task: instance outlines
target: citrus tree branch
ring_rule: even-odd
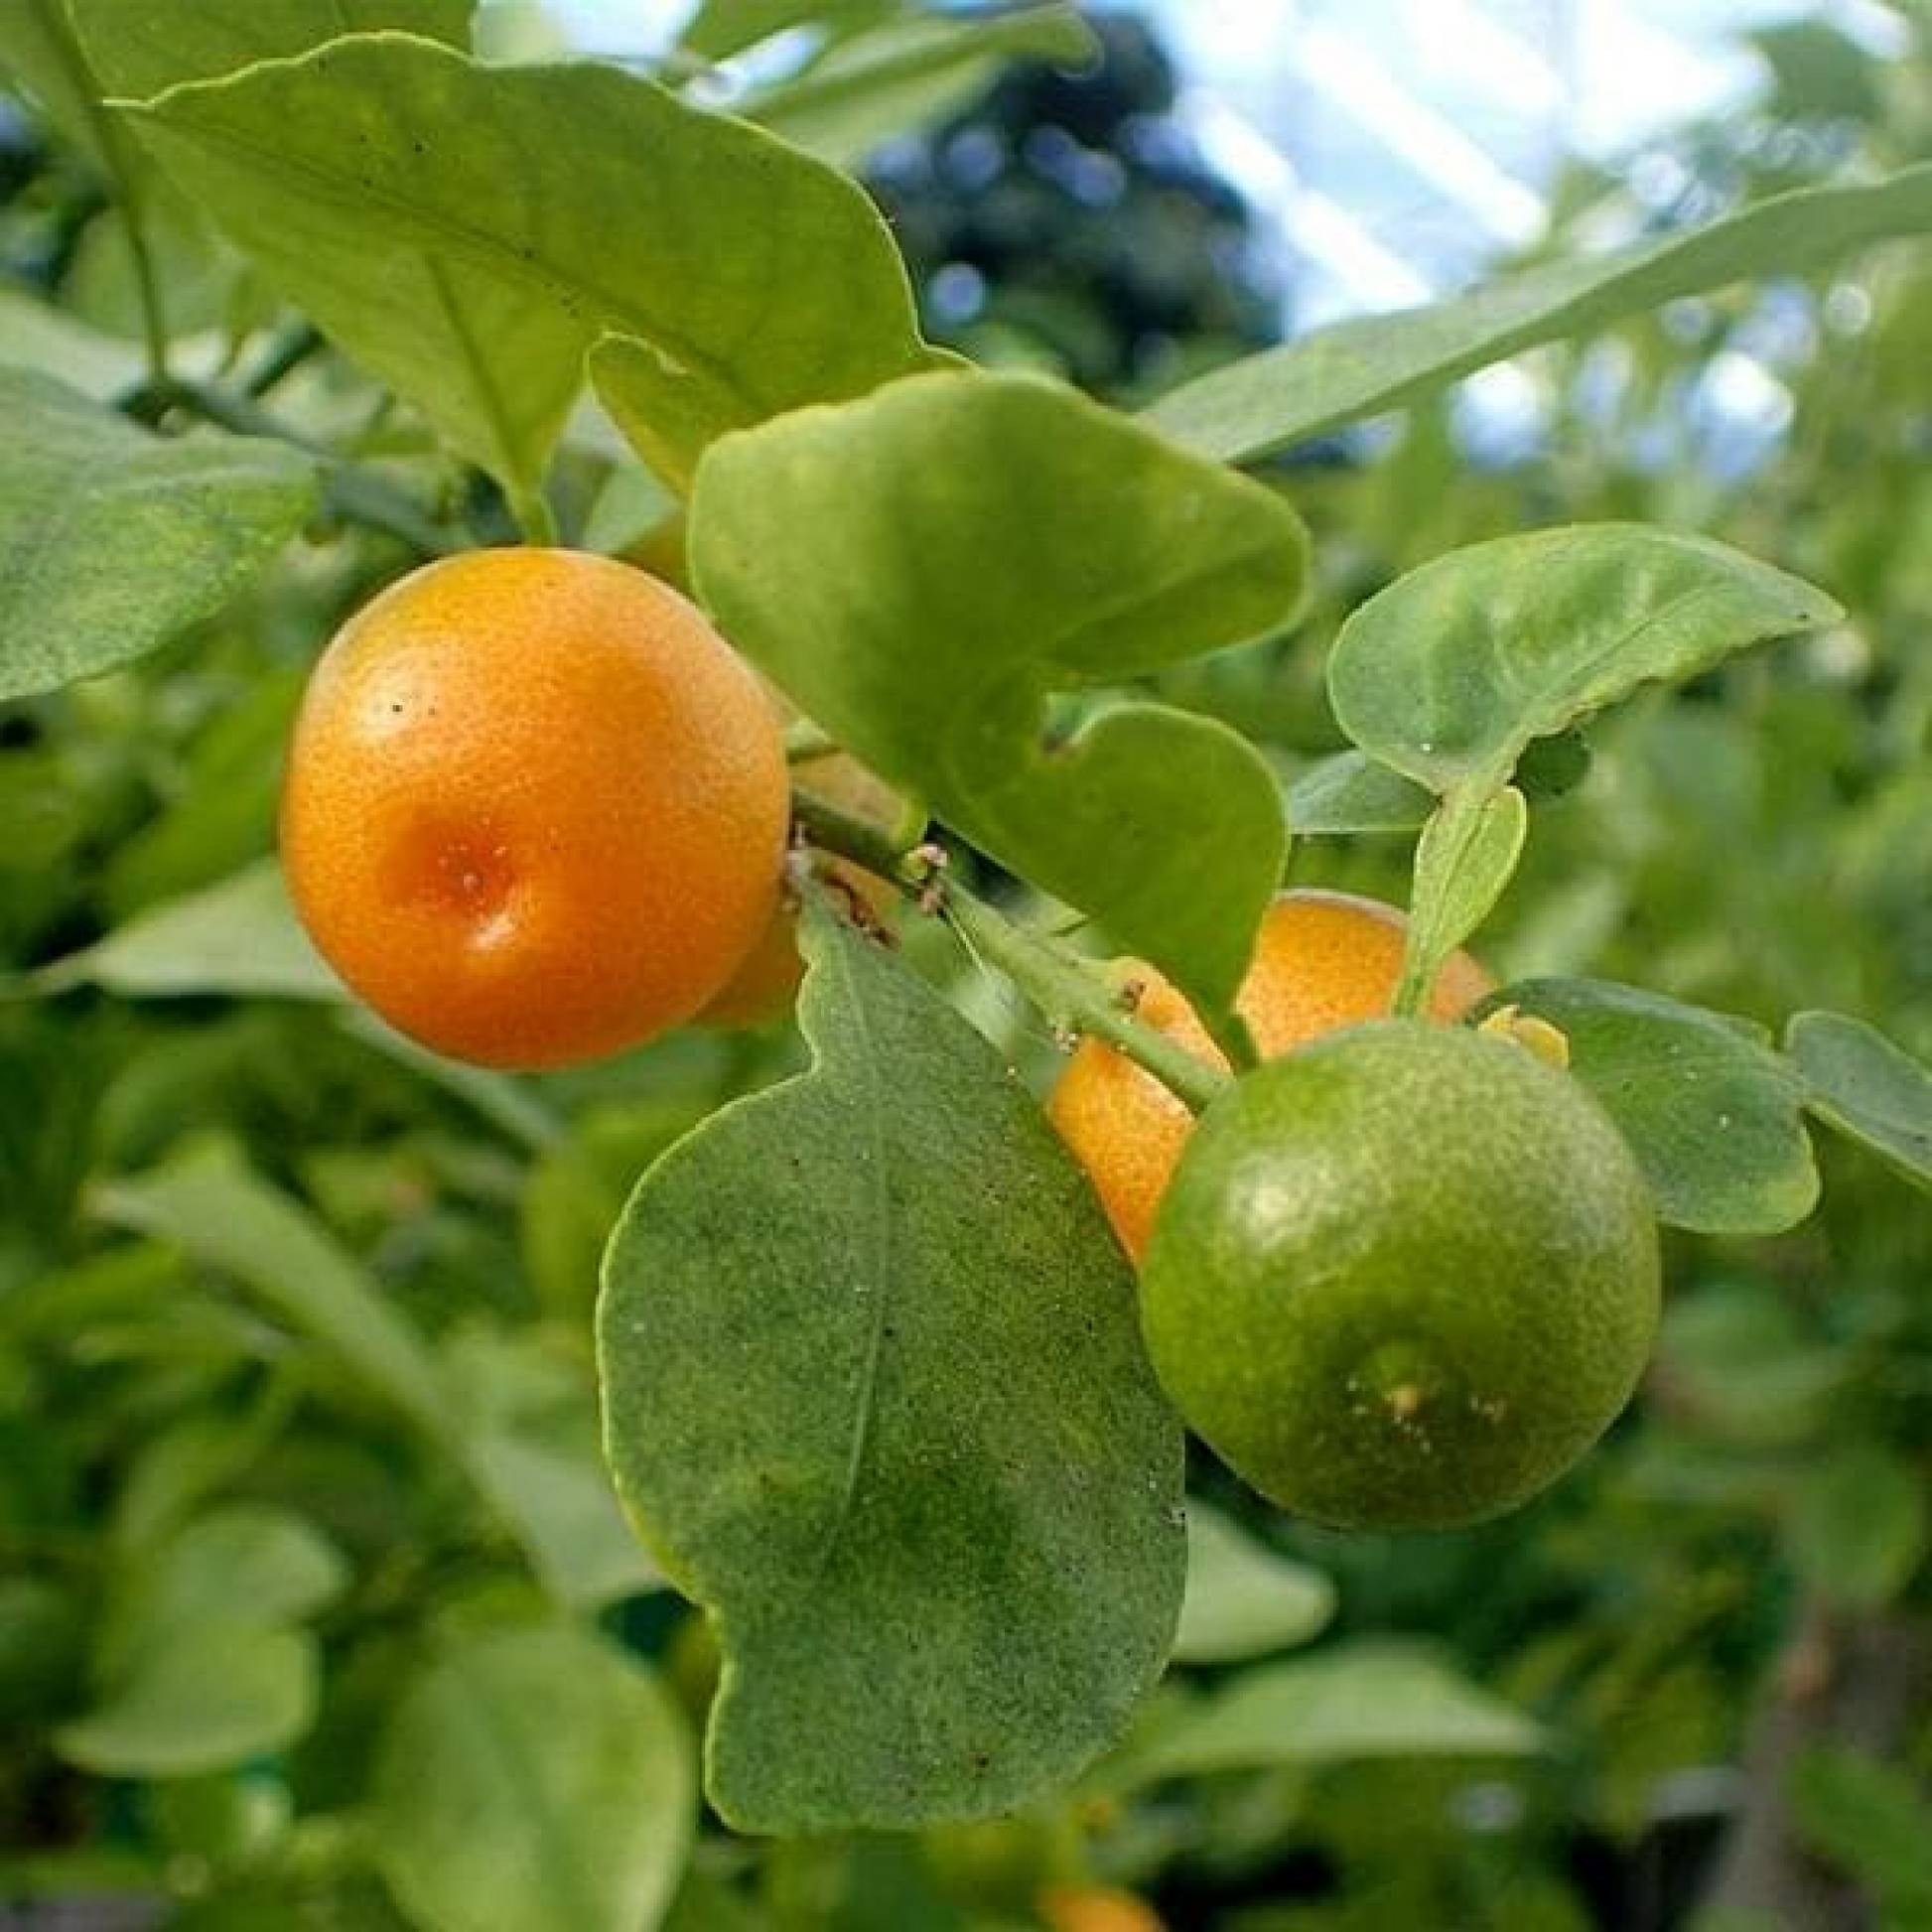
[[[329,465],[328,507],[345,519],[390,534],[425,556],[449,555],[465,546],[455,534],[437,524],[413,498],[371,470],[350,461],[281,421],[248,396],[234,394],[208,384],[172,379],[145,384],[121,402],[124,413],[153,425],[174,410],[235,434],[281,441],[319,457]]]
[[[802,788],[793,787],[793,816],[809,843],[850,860],[893,883],[947,920],[976,957],[1004,974],[1049,1021],[1108,1042],[1168,1088],[1196,1113],[1229,1083],[1229,1075],[1135,1017],[1130,1003],[1095,963],[1054,937],[1012,920],[949,875],[942,854],[925,845],[904,849],[871,823]]]

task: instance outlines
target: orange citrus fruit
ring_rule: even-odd
[[[1039,1917],[1050,1932],[1164,1932],[1163,1922],[1147,1903],[1134,1894],[1117,1888],[1088,1885],[1055,1885],[1044,1888],[1035,1900]]]
[[[1270,1059],[1346,1025],[1387,1015],[1400,977],[1407,925],[1403,912],[1378,900],[1330,891],[1305,889],[1282,894],[1264,914],[1253,959],[1236,1004],[1263,1056]],[[1136,1259],[1145,1251],[1160,1200],[1187,1140],[1193,1116],[1166,1087],[1107,1043],[1089,1038],[1072,1054],[1047,1103],[1049,1117],[1091,1179],[1122,1246]],[[1181,994],[1152,968],[1139,968],[1138,1018],[1218,1064],[1227,1064]],[[1492,989],[1493,981],[1467,953],[1457,951],[1442,967],[1427,1007],[1431,1019],[1452,1023]]]
[[[692,605],[650,576],[608,558],[556,549],[507,547],[439,559],[391,586],[345,623],[319,660],[294,728],[281,806],[282,857],[296,907],[315,942],[345,982],[396,1029],[438,1051],[486,1065],[535,1068],[592,1059],[637,1043],[691,1018],[725,986],[768,923],[777,899],[788,821],[788,780],[778,720],[757,679]]]
[[[1242,1076],[1204,1108],[1162,1205],[1142,1268],[1141,1320],[1156,1373],[1189,1427],[1261,1495],[1337,1529],[1445,1527],[1481,1520],[1515,1506],[1565,1472],[1609,1425],[1633,1392],[1656,1332],[1660,1258],[1653,1204],[1632,1153],[1583,1083],[1514,1040],[1413,1020],[1378,1020],[1342,1030]]]

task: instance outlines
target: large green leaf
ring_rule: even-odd
[[[1353,612],[1335,638],[1327,680],[1338,723],[1358,748],[1440,794],[1458,784],[1488,788],[1505,781],[1525,749],[1651,680],[1687,678],[1749,644],[1830,625],[1844,615],[1833,600],[1803,582],[1713,541],[1630,524],[1601,522],[1508,536],[1449,552],[1404,576]]]
[[[1631,987],[1589,980],[1536,980],[1513,985],[1501,997],[1560,1028],[1569,1040],[1572,1071],[1587,1086],[1627,1139],[1650,1185],[1660,1217],[1674,1225],[1710,1234],[1764,1235],[1787,1229],[1808,1215],[1819,1194],[1819,1179],[1801,1113],[1803,1086],[1790,1064],[1741,1022]]]
[[[1309,1765],[1363,1758],[1511,1756],[1537,1752],[1546,1740],[1536,1723],[1427,1651],[1393,1642],[1363,1642],[1241,1673],[1224,1689],[1201,1697],[1176,1699],[1102,1772],[1106,1788],[1120,1790],[1171,1778],[1279,1765]]]
[[[1027,1093],[954,1010],[885,952],[818,909],[808,917],[801,1022],[815,1056],[811,1072],[725,1109],[648,1170],[611,1246],[598,1327],[610,1454],[621,1493],[667,1572],[713,1613],[725,1660],[707,1759],[712,1800],[741,1829],[786,1833],[997,1813],[1058,1786],[1117,1733],[1160,1671],[1178,1611],[1184,1572],[1179,1426],[1158,1392],[1139,1340],[1132,1281],[1086,1185]]]
[[[0,477],[0,700],[37,693],[131,662],[219,611],[294,535],[317,501],[319,470],[315,460],[278,444],[211,433],[159,439],[43,375],[0,367],[0,417],[9,425],[9,457]]]
[[[167,166],[260,266],[355,358],[420,406],[455,447],[522,493],[531,489],[581,383],[585,350],[605,331],[632,340],[600,363],[606,398],[643,451],[672,479],[685,475],[709,436],[811,401],[853,395],[925,363],[904,273],[882,218],[853,183],[757,129],[688,105],[650,81],[593,63],[491,69],[428,41],[388,34],[348,37],[295,60],[263,63],[227,79],[182,86],[127,112]]]
[[[467,48],[474,0],[250,0],[246,6],[209,6],[207,0],[67,0],[80,41],[106,95],[145,99],[181,82],[217,78],[262,60],[299,55],[345,34],[396,29],[457,48]]]
[[[1896,1173],[1921,1187],[1932,1188],[1932,1072],[1862,1020],[1820,1011],[1795,1015],[1787,1033],[1787,1049],[1804,1078],[1807,1110],[1883,1159]]]
[[[1209,1008],[1225,1009],[1245,970],[1258,917],[1279,881],[1286,840],[1277,785],[1247,742],[1209,720],[1141,703],[1103,712],[1064,743],[1048,743],[1051,694],[1122,682],[1286,621],[1304,583],[1306,536],[1292,509],[1263,486],[1175,452],[1128,421],[1060,386],[1029,378],[945,373],[905,381],[844,408],[808,411],[719,443],[705,459],[693,504],[691,551],[696,582],[731,637],[816,721],[888,779],[928,800],[946,823],[1038,887],[1092,914],[1118,943],[1151,959]]]
[[[406,1689],[384,1731],[364,1820],[369,1850],[413,1923],[450,1932],[646,1932],[660,1922],[687,1857],[694,1825],[695,1776],[690,1743],[675,1705],[636,1663],[591,1632],[559,1626],[494,1630],[451,1642]]]
[[[1932,230],[1932,163],[1879,182],[1806,189],[1775,197],[1696,231],[1598,258],[1552,263],[1499,279],[1444,303],[1393,315],[1351,319],[1211,372],[1161,397],[1147,413],[1152,424],[1184,446],[1224,461],[1243,461],[1406,405],[1489,364],[1541,344],[1578,336],[1683,298],[1750,278],[1782,277],[1830,263],[1874,241]]]

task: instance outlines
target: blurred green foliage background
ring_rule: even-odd
[[[549,1561],[700,1711],[709,1688],[704,1632],[620,1552],[582,1495],[598,1479],[587,1321],[601,1243],[642,1162],[712,1106],[794,1065],[791,1035],[689,1035],[594,1071],[516,1082],[447,1070],[328,1004],[212,993],[166,999],[168,935],[140,922],[267,858],[281,745],[306,666],[345,609],[413,560],[399,539],[318,527],[259,594],[139,668],[0,709],[0,968],[9,994],[118,934],[60,998],[0,997],[0,1895],[105,1894],[189,1928],[400,1924],[340,1820],[364,1786],[386,1707],[423,1629],[489,1620]],[[1399,1540],[1321,1535],[1259,1510],[1202,1457],[1196,1487],[1247,1532],[1229,1598],[1277,1606],[1259,1639],[1176,1672],[1175,1700],[1278,1691],[1311,1729],[1261,1753],[1143,1779],[1115,1767],[1035,1817],[897,1840],[749,1845],[710,1825],[675,1925],[893,1928],[1024,1924],[1045,1876],[1093,1876],[1143,1892],[1173,1927],[1265,1931],[1932,1925],[1927,1488],[1932,1428],[1932,1215],[1865,1155],[1832,1154],[1825,1207],[1777,1242],[1676,1241],[1666,1341],[1639,1407],[1578,1476],[1516,1518],[1472,1532]],[[1628,517],[1716,535],[1826,585],[1851,613],[1845,626],[1629,707],[1593,731],[1482,948],[1501,976],[1599,973],[1771,1024],[1809,1005],[1860,1013],[1923,1057],[1932,1043],[1932,255],[1900,245],[1827,278],[1746,287],[1521,359],[1537,429],[1495,444],[1455,398],[1270,467],[1313,526],[1322,577],[1307,622],[1163,682],[1164,695],[1236,722],[1294,773],[1339,743],[1321,694],[1323,651],[1343,614],[1405,570],[1460,542],[1572,518]],[[1250,211],[1162,121],[1173,83],[1148,31],[1117,18],[1098,76],[1021,70],[882,165],[872,183],[913,264],[933,331],[980,358],[1049,367],[1126,398],[1270,338],[1281,293],[1251,267]],[[1544,255],[1574,253],[1608,217],[1655,231],[1790,187],[1932,159],[1932,14],[1897,6],[1911,51],[1882,61],[1815,15],[1762,40],[1769,84],[1752,107],[1560,184]],[[304,1721],[239,1763],[130,1752],[109,1685],[113,1634],[209,1513],[238,1511],[276,1574],[312,1575],[289,1691]],[[138,323],[103,184],[23,98],[0,99],[0,358],[138,376]],[[299,331],[185,210],[161,240],[180,329],[416,488],[498,513],[387,401]],[[481,1485],[318,1343],[310,1313],[343,1274],[431,1333],[510,1451]],[[1791,399],[1783,430],[1740,466],[1712,407],[1713,374],[1738,355],[1768,369]],[[1295,878],[1402,897],[1406,841],[1304,843]],[[980,1022],[1037,1066],[1051,1042],[994,990],[960,984]],[[1638,205],[1629,182],[1661,157],[1679,172],[1680,206]],[[561,481],[590,506],[609,463],[587,434]],[[190,1577],[183,1646],[228,1643]],[[1084,207],[1079,171],[1099,167],[1116,193]]]

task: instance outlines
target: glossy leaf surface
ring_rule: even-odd
[[[648,80],[595,64],[491,69],[427,40],[384,33],[342,39],[299,59],[263,63],[226,79],[182,86],[127,112],[142,138],[255,262],[354,358],[420,406],[458,451],[520,491],[532,487],[582,381],[585,351],[606,331],[636,340],[607,374],[606,401],[666,475],[683,476],[708,436],[813,400],[850,395],[924,363],[903,271],[883,222],[855,185],[757,129],[688,105]]]
[[[1876,1154],[1906,1179],[1932,1189],[1932,1072],[1863,1021],[1825,1012],[1810,1012],[1795,1016],[1788,1031],[1787,1049],[1806,1082],[1805,1104],[1811,1112]]]
[[[1819,1180],[1801,1114],[1802,1081],[1757,1033],[1737,1021],[1634,988],[1589,980],[1538,980],[1508,987],[1500,997],[1557,1026],[1569,1040],[1572,1070],[1592,1092],[1631,1144],[1665,1222],[1710,1234],[1762,1235],[1782,1231],[1803,1219],[1818,1198]]]
[[[1497,279],[1446,302],[1396,314],[1353,318],[1211,372],[1161,397],[1147,413],[1155,427],[1200,453],[1238,463],[1407,405],[1494,362],[1541,344],[1577,337],[1674,301],[1758,276],[1783,276],[1826,264],[1879,240],[1932,229],[1932,164],[1877,182],[1808,188],[1768,199],[1698,230],[1598,258],[1556,262]]]
[[[1150,959],[1209,1008],[1225,1009],[1245,969],[1257,921],[1278,881],[1286,845],[1278,789],[1266,764],[1242,738],[1212,721],[1143,703],[1101,711],[1063,740],[1053,733],[1053,696],[1121,682],[1286,622],[1302,595],[1307,540],[1296,514],[1270,490],[1177,452],[1059,385],[1020,377],[933,374],[840,409],[807,411],[722,443],[707,457],[694,502],[691,549],[697,585],[730,636],[813,719],[887,779],[927,800],[946,823],[1040,888],[1091,914],[1120,946]]]
[[[1713,541],[1632,524],[1604,523],[1563,527],[1495,539],[1447,553],[1403,577],[1354,611],[1340,629],[1329,661],[1328,687],[1338,722],[1351,741],[1374,758],[1439,793],[1458,783],[1501,784],[1531,741],[1555,734],[1650,681],[1688,678],[1748,645],[1829,625],[1844,615],[1832,600],[1801,581]]]

